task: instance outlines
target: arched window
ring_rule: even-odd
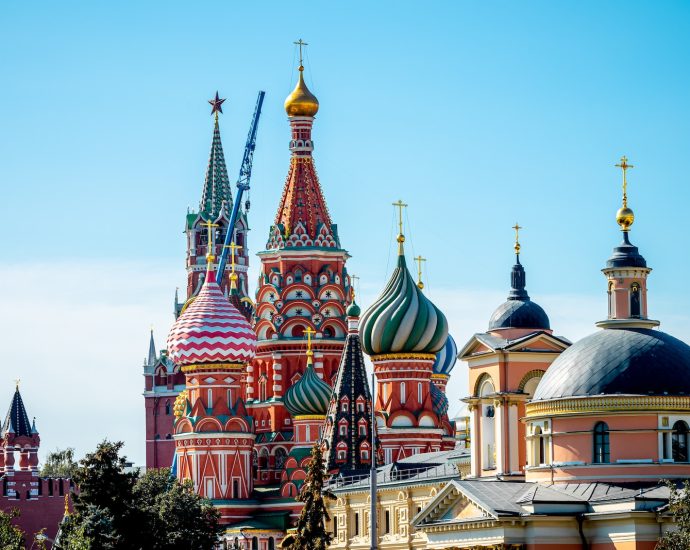
[[[256,536],[252,538],[252,550],[258,550],[258,539]]]
[[[637,318],[641,316],[640,287],[638,283],[633,283],[630,288],[630,317],[634,317]]]
[[[170,400],[167,400],[165,404],[165,415],[167,416],[171,415],[171,405]]]
[[[613,318],[615,314],[614,299],[614,292],[613,294],[614,285],[613,281],[609,281],[608,288],[608,318]]]
[[[688,424],[681,420],[674,423],[672,433],[672,457],[675,462],[688,462]]]
[[[535,451],[536,465],[541,465],[546,463],[546,443],[545,438],[543,435],[541,427],[537,426],[534,431],[534,433],[536,444]]]
[[[323,329],[323,336],[326,338],[333,338],[335,335],[334,329],[331,327],[327,327]]]
[[[604,422],[598,422],[595,426],[593,432],[593,463],[604,464],[610,462],[610,453],[609,430],[608,425]]]
[[[275,545],[274,538],[272,537],[270,537],[268,541],[268,550],[275,550]]]
[[[400,386],[400,402],[401,404],[405,404],[406,400],[406,383],[401,381]]]
[[[287,458],[287,452],[282,448],[277,448],[275,452],[275,469],[283,469],[284,465]]]
[[[304,335],[305,327],[302,325],[295,325],[293,329],[292,330],[292,336],[296,338],[302,338]]]

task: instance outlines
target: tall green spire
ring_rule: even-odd
[[[210,154],[200,205],[200,213],[206,218],[210,217],[215,218],[220,214],[224,200],[227,204],[226,209],[228,212],[228,217],[233,204],[229,180],[226,167],[220,134],[218,118],[219,108],[214,107],[212,112],[215,116],[214,130],[212,144]],[[224,101],[216,98],[216,101]],[[213,99],[210,104],[214,105]]]

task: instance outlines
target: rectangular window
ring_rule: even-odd
[[[359,425],[359,435],[362,436],[366,436],[366,426],[364,425]]]
[[[386,534],[390,533],[390,511],[386,509],[384,519],[384,534]]]
[[[358,536],[360,532],[359,517],[359,513],[355,511],[354,516],[354,524],[355,536]]]
[[[345,402],[343,402],[341,408],[342,412],[348,412],[348,404]]]
[[[362,403],[358,403],[357,406],[358,412],[364,412],[364,404]]]
[[[347,434],[347,427],[344,425],[340,425],[340,435],[342,436],[346,436]]]
[[[418,402],[421,406],[422,400],[422,383],[418,383]]]
[[[214,499],[214,482],[213,478],[206,478],[205,481],[205,496],[210,499]]]
[[[400,385],[400,402],[401,404],[405,404],[406,400],[406,386],[405,382],[401,382]]]
[[[333,536],[336,537],[337,537],[338,531],[338,520],[337,516],[334,516],[333,521]]]

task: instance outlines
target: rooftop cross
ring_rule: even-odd
[[[237,275],[235,271],[235,253],[243,248],[242,246],[236,245],[233,240],[230,245],[226,245],[223,247],[231,249],[231,271],[230,276],[231,284],[231,288],[234,288],[236,285]]]
[[[316,331],[310,327],[306,327],[308,328],[304,330],[304,334],[306,334],[308,339],[307,346],[307,352],[306,354],[309,359],[313,356],[313,352],[311,348],[311,338],[315,333],[316,335]]]
[[[393,206],[398,208],[398,217],[399,233],[397,239],[398,244],[399,242],[399,255],[403,255],[403,249],[402,247],[405,240],[403,233],[403,208],[406,208],[408,205],[401,200],[397,200],[399,201],[392,203]]]
[[[414,258],[418,265],[418,282],[417,284],[418,288],[422,289],[424,288],[424,284],[422,281],[422,262],[426,262],[427,260],[420,255]]]
[[[204,223],[200,224],[207,228],[207,238],[208,236],[207,245],[207,253],[206,258],[209,265],[215,260],[215,255],[213,254],[214,246],[213,235],[212,228],[218,227],[218,224],[212,223],[210,219]]]
[[[307,46],[309,44],[305,42],[300,38],[298,41],[294,42],[294,44],[299,46],[300,66],[301,67],[303,67],[303,49],[302,51],[303,46]]]
[[[355,286],[360,279],[360,277],[353,274],[350,275],[351,283],[351,298],[354,302],[355,294]]]
[[[623,207],[626,208],[627,206],[627,170],[635,166],[628,164],[628,160],[626,156],[622,156],[619,164],[617,164],[614,166],[621,168],[623,175],[623,182],[622,186],[623,192]]]
[[[511,228],[515,230],[515,242],[514,249],[517,256],[518,254],[519,256],[521,247],[519,241],[519,231],[524,228],[520,226],[519,225],[516,221],[516,225]]]

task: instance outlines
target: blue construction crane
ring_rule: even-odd
[[[244,151],[244,155],[236,185],[238,190],[234,203],[225,239],[218,266],[217,279],[219,283],[222,281],[227,261],[229,247],[235,240],[235,228],[244,192],[250,188],[250,184],[253,156],[256,144],[256,137],[258,125],[265,93],[264,91],[259,91],[253,117]]]

